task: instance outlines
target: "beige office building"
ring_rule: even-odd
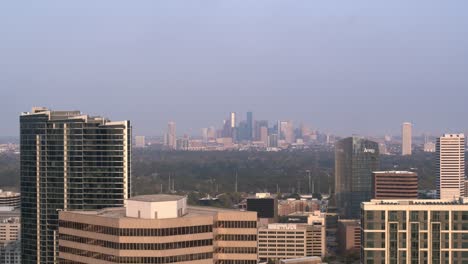
[[[146,140],[145,136],[135,136],[135,147],[138,148],[144,148],[146,145]]]
[[[147,196],[138,196],[128,200],[126,208],[113,208],[90,212],[78,211],[64,211],[59,213],[59,263],[103,263],[202,263],[237,264],[255,264],[257,260],[257,218],[255,212],[243,212],[200,207],[187,208],[187,197],[169,195],[151,195]]]
[[[402,155],[411,155],[412,153],[412,125],[413,124],[406,122],[402,124]]]
[[[464,134],[446,134],[438,139],[436,149],[438,159],[437,160],[437,198],[444,199],[456,199],[464,195],[465,191],[465,138]]]
[[[313,256],[324,257],[326,253],[326,243],[325,220],[324,216],[319,214],[313,214],[309,216],[307,224],[270,224],[266,227],[260,227],[258,233],[258,256],[260,260],[272,260],[277,261],[283,259],[290,259],[308,257]]]
[[[353,252],[359,252],[361,243],[361,230],[360,221],[356,219],[339,219],[338,222],[338,244],[339,248],[338,249],[340,253],[344,255]]]
[[[21,256],[20,233],[21,228],[20,219],[20,210],[13,207],[6,207],[0,206],[0,263],[5,264],[21,264]]]
[[[458,200],[374,200],[362,203],[362,220],[361,225],[363,234],[361,245],[361,263],[403,263],[407,264],[414,263],[422,263],[433,264],[437,263],[460,264],[468,264],[468,200],[462,198]]]

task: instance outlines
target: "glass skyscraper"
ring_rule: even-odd
[[[351,137],[340,140],[336,143],[335,150],[335,189],[336,201],[339,214],[347,218],[357,219],[360,218],[360,206],[361,202],[369,201],[372,196],[372,172],[379,170],[379,150],[378,143],[358,137]]]
[[[58,210],[95,210],[107,207],[122,207],[126,198],[130,198],[131,188],[131,127],[129,121],[113,122],[101,117],[93,117],[82,114],[78,111],[53,111],[43,108],[35,108],[30,112],[22,113],[20,117],[21,183],[21,220],[22,263],[55,263],[57,254],[56,249],[57,244]]]

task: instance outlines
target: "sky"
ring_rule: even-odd
[[[322,131],[345,136],[353,134],[370,135],[399,134],[402,122],[413,121],[415,133],[468,132],[468,15],[468,1],[395,0],[389,1],[362,0],[346,1],[278,0],[141,0],[135,1],[101,0],[43,1],[0,1],[0,136],[14,136],[18,134],[18,117],[21,112],[30,111],[32,106],[44,106],[57,110],[78,110],[93,115],[101,115],[114,120],[131,119],[135,135],[162,135],[170,119],[177,122],[177,133],[199,134],[200,128],[220,125],[232,110],[245,119],[245,111],[254,111],[254,119],[293,120],[296,125],[302,122]]]

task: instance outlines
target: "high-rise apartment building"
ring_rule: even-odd
[[[465,138],[464,134],[446,134],[438,139],[436,148],[437,158],[437,197],[441,199],[455,199],[464,195],[465,167]]]
[[[412,125],[413,124],[406,122],[402,124],[402,155],[411,155],[412,153]]]
[[[101,263],[179,263],[234,264],[238,263],[251,264],[257,264],[257,218],[255,212],[243,212],[205,207],[187,207],[187,197],[172,195],[147,195],[134,197],[128,201],[126,208],[112,208],[89,212],[77,211],[66,211],[60,212],[59,242],[60,248],[58,263],[84,263],[88,264]]]
[[[418,263],[437,264],[442,263],[463,264],[468,263],[468,253],[467,249],[468,237],[467,233],[468,221],[468,203],[466,199],[458,200],[374,200],[362,203],[362,211],[361,226],[363,235],[361,241],[361,263]]]
[[[101,117],[92,117],[77,111],[54,111],[43,108],[34,108],[31,112],[22,113],[20,117],[21,183],[21,222],[22,264],[39,263],[47,264],[56,262],[57,231],[58,225],[58,212],[62,210],[94,210],[108,207],[123,206],[125,200],[130,196],[131,184],[131,127],[129,121],[113,122]]]
[[[335,191],[338,213],[348,219],[356,219],[360,217],[360,204],[365,201],[369,201],[372,196],[372,172],[378,170],[379,166],[379,150],[378,143],[355,136],[343,139],[337,142],[335,146]]]
[[[418,177],[417,173],[408,171],[376,171],[372,173],[372,199],[418,199]]]
[[[168,125],[165,142],[167,147],[174,150],[174,148],[175,150],[177,145],[176,127],[176,123],[172,121],[171,121],[167,123],[169,124]]]

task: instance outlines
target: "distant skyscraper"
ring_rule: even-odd
[[[360,215],[360,203],[371,199],[372,195],[372,172],[378,170],[379,166],[379,148],[378,143],[365,139],[357,137],[351,137],[340,140],[336,143],[335,150],[335,191],[337,204],[340,214],[348,218],[358,219]]]
[[[266,145],[264,146],[268,146],[268,128],[264,126],[263,125],[260,129],[260,141],[261,141]]]
[[[204,143],[207,143],[208,141],[208,128],[202,128],[202,139]]]
[[[129,198],[131,187],[131,129],[129,121],[112,122],[102,117],[93,117],[83,114],[78,111],[52,111],[45,108],[33,108],[32,112],[22,113],[20,117],[21,183],[21,222],[22,264],[39,263],[43,264],[56,263],[57,244],[58,212],[62,210],[95,210],[107,207],[123,206],[125,199]]]
[[[294,129],[292,121],[279,121],[278,123],[278,127],[279,135],[281,140],[285,140],[286,143],[290,144],[294,143],[295,139],[294,138]]]
[[[135,136],[135,147],[138,148],[144,148],[146,146],[145,137],[146,136]]]
[[[407,122],[404,122],[402,126],[402,155],[411,155],[412,153],[412,124]]]
[[[454,199],[464,195],[465,167],[465,138],[464,134],[446,134],[437,140],[436,150],[438,159],[437,166],[437,196],[441,199]]]
[[[230,126],[231,128],[235,128],[237,123],[235,122],[237,121],[236,118],[236,114],[235,112],[231,112],[230,115]]]
[[[253,118],[253,113],[251,112],[247,112],[247,134],[248,140],[252,140],[254,139],[253,136],[254,123]]]
[[[168,122],[168,127],[166,135],[166,145],[171,149],[176,149],[176,143],[177,139],[176,134],[176,123],[172,121],[170,122]]]

